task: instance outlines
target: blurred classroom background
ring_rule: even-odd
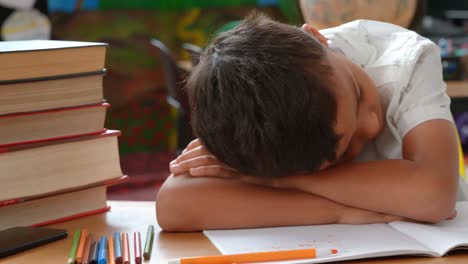
[[[168,164],[191,138],[188,122],[187,104],[181,91],[184,79],[196,62],[196,54],[217,34],[233,27],[252,10],[259,10],[280,21],[298,25],[308,22],[320,28],[333,27],[352,20],[363,18],[389,22],[415,30],[439,44],[444,67],[444,77],[447,81],[449,93],[452,98],[452,109],[464,149],[468,152],[468,1],[450,0],[347,0],[121,0],[0,0],[1,40],[47,39],[104,42],[109,43],[106,59],[107,74],[104,80],[104,96],[112,106],[107,113],[106,128],[123,130],[119,142],[122,170],[131,177],[127,183],[109,187],[108,200],[154,200],[158,189],[169,173]]]

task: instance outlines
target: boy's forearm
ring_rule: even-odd
[[[436,222],[444,219],[445,215],[450,215],[453,209],[457,185],[453,175],[437,175],[414,162],[403,160],[383,160],[363,163],[351,163],[338,166],[310,175],[287,177],[279,183],[285,187],[297,189],[322,196],[342,204],[374,211],[397,215],[421,221]]]
[[[207,229],[223,229],[264,227],[321,224],[338,223],[372,223],[399,220],[394,217],[359,209],[356,209],[336,203],[324,198],[295,190],[284,190],[264,187],[250,184],[239,181],[208,177],[170,176],[158,194],[156,205],[158,222],[165,231],[197,231]]]
[[[205,177],[170,176],[158,195],[157,200],[157,215],[159,223],[165,231],[197,231],[207,229],[221,229],[262,227],[296,225],[337,223],[342,206],[317,196],[294,190],[279,190],[243,183],[239,181]]]

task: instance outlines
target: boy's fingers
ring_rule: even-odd
[[[208,152],[204,146],[198,146],[194,148],[190,150],[189,150],[182,154],[180,156],[170,163],[172,165],[178,164],[184,161],[195,158],[196,157],[208,155],[212,156],[211,153]]]
[[[198,138],[193,140],[192,140],[182,152],[176,159],[172,160],[169,164],[171,167],[174,164],[178,163],[181,157],[183,157],[186,153],[199,146],[201,146],[201,142]]]
[[[190,169],[189,172],[192,176],[213,177],[217,177],[230,178],[236,177],[236,171],[227,167],[220,165],[208,165],[210,166],[205,166],[193,168]]]
[[[188,151],[192,149],[201,145],[201,140],[199,138],[195,138],[197,139],[192,140],[183,151],[182,154],[183,154]]]
[[[183,161],[179,163],[170,165],[170,169],[171,173],[176,174],[180,174],[188,171],[192,168],[203,166],[217,165],[221,165],[218,160],[214,156],[210,155],[202,155],[204,156],[200,156],[187,160]]]

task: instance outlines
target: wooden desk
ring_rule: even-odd
[[[151,260],[143,263],[162,264],[167,264],[167,260],[183,256],[212,255],[216,255],[220,254],[217,250],[202,233],[165,233],[157,226],[155,218],[155,204],[152,202],[109,202],[112,208],[110,212],[103,214],[91,216],[50,226],[50,227],[63,228],[67,229],[69,234],[68,238],[15,255],[0,260],[0,264],[63,264],[67,261],[72,242],[73,232],[77,229],[84,228],[95,235],[105,235],[110,236],[116,231],[125,232],[129,232],[131,255],[133,257],[133,232],[137,231],[141,232],[142,238],[142,248],[144,245],[144,240],[146,237],[146,229],[149,224],[155,225],[155,235]],[[397,257],[342,262],[348,264],[362,263],[371,264],[388,264],[392,263],[403,264],[464,264],[468,263],[468,252],[458,252],[442,258],[413,257],[395,258]],[[131,263],[135,263],[133,259]]]

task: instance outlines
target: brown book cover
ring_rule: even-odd
[[[93,214],[104,212],[109,210],[107,203],[107,196],[106,194],[107,186],[104,185],[45,197],[7,206],[0,207],[0,230],[16,226],[41,226],[64,221],[73,219]]]
[[[8,82],[18,80],[32,80],[40,78],[76,74],[100,71],[104,68],[105,54],[107,44],[103,43],[68,41],[44,40],[30,40],[26,41],[6,41],[0,43],[0,82]]]
[[[122,176],[117,178],[112,179],[81,186],[73,187],[67,189],[63,189],[58,191],[31,196],[20,197],[8,200],[0,201],[0,208],[34,200],[41,199],[48,197],[55,196],[67,193],[79,191],[92,188],[103,186],[110,186],[115,185],[126,182],[130,179],[126,174]]]
[[[49,146],[66,143],[82,141],[113,136],[117,137],[121,135],[121,131],[115,130],[107,130],[102,133],[94,135],[76,135],[68,137],[62,138],[48,138],[43,140],[30,142],[16,142],[5,147],[0,147],[0,159],[2,158],[1,153],[5,153],[29,149]]]
[[[0,183],[0,201],[10,200],[20,197],[35,196],[87,185],[117,178],[123,175],[120,165],[117,137],[121,131],[108,130],[102,134],[76,137],[63,139],[52,139],[33,143],[12,145],[8,147],[0,148]]]
[[[104,68],[96,72],[72,76],[62,76],[51,78],[44,78],[31,81],[22,82],[0,83],[0,115],[5,115],[14,113],[29,112],[70,107],[93,104],[103,101],[103,77],[106,72]],[[0,61],[2,56],[0,53]]]
[[[106,113],[106,109],[111,106],[107,103],[102,103],[62,108],[28,112],[24,112],[0,115],[0,126],[2,130],[0,134],[0,147],[7,147],[11,145],[25,144],[56,139],[72,138],[79,136],[99,134],[105,132],[104,124]]]

